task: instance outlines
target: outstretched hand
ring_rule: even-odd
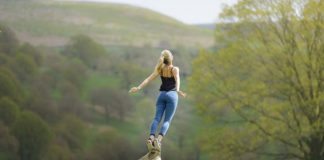
[[[134,93],[139,91],[140,89],[137,87],[132,87],[129,91],[129,93]]]
[[[176,92],[179,93],[177,94],[184,98],[186,97],[186,93],[185,93],[181,91]]]

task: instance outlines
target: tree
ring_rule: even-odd
[[[32,45],[28,43],[26,43],[21,46],[20,46],[18,51],[19,53],[23,53],[29,56],[37,65],[38,66],[40,66],[42,64],[43,58],[42,54],[43,54],[40,50],[36,48]]]
[[[1,122],[0,123],[0,159],[11,160],[18,160],[18,148],[19,144],[16,138],[10,134],[8,127],[6,126]]]
[[[69,149],[69,148],[65,146],[61,146],[57,144],[51,144],[47,153],[42,158],[42,160],[73,160],[75,159],[72,153]]]
[[[68,56],[69,57],[74,58],[78,58],[82,61],[89,67],[92,69],[96,69],[97,67],[97,62],[100,58],[100,56],[104,54],[106,52],[104,47],[96,42],[92,39],[89,37],[85,35],[78,35],[71,38],[71,44],[66,46],[63,51],[63,54]]]
[[[122,87],[125,88],[130,88],[132,83],[133,81],[133,83],[137,81],[139,82],[140,81],[144,78],[143,77],[147,76],[147,69],[144,69],[144,68],[137,65],[131,64],[128,62],[124,63],[120,63],[117,65],[116,65],[118,72],[117,76],[122,77]],[[150,71],[153,70],[152,68]]]
[[[5,54],[0,53],[0,65],[2,66],[6,66],[10,61],[11,60],[9,56]]]
[[[29,93],[26,99],[26,101],[24,105],[24,108],[35,113],[36,113],[42,117],[45,121],[50,122],[54,122],[59,119],[60,116],[58,110],[58,106],[56,102],[52,96],[52,91],[53,93],[51,86],[53,82],[50,76],[46,74],[41,74],[36,76],[35,76],[29,84],[28,83],[29,87],[28,91]]]
[[[14,53],[14,51],[18,48],[19,44],[17,39],[16,36],[12,30],[5,26],[0,24],[0,53],[10,54]]]
[[[191,91],[200,114],[205,117],[211,125],[207,130],[207,138],[201,138],[204,143],[203,147],[218,159],[261,159],[265,158],[276,159],[289,159],[312,160],[324,159],[324,90],[323,86],[324,80],[324,38],[324,1],[320,0],[242,0],[234,6],[225,8],[221,15],[225,23],[221,24],[216,32],[216,39],[219,49],[216,53],[209,53],[203,50],[194,62],[193,73],[190,79]]]
[[[80,116],[84,115],[85,111],[85,106],[82,101],[79,94],[79,90],[76,85],[68,81],[62,81],[59,85],[58,87],[60,88],[61,92],[62,95],[58,105],[58,108],[61,113],[71,113]]]
[[[34,60],[28,55],[21,53],[17,53],[14,59],[9,65],[11,69],[22,84],[23,83],[29,82],[29,81],[33,75],[37,72],[37,66]]]
[[[23,95],[22,89],[20,85],[15,77],[9,69],[2,67],[0,69],[0,97],[6,96],[6,97],[10,98],[15,102],[18,104],[22,101]]]
[[[10,125],[13,124],[19,115],[19,107],[10,99],[6,97],[2,97],[0,100],[0,120],[4,122],[6,125]]]
[[[82,150],[82,147],[84,143],[86,136],[86,127],[82,120],[77,117],[73,115],[66,114],[60,123],[56,126],[55,131],[58,139],[61,139],[65,141],[63,142],[66,142],[68,147],[73,151]]]
[[[51,132],[49,127],[40,117],[35,114],[34,113],[25,111],[26,112],[22,112],[20,116],[15,123],[12,128],[12,132],[19,142],[19,156],[21,160],[39,160],[41,155],[46,151],[52,136],[52,132]]]
[[[96,136],[94,140],[95,142],[93,146],[86,152],[84,159],[87,160],[94,160],[119,159],[133,159],[135,158],[133,157],[140,156],[135,154],[135,147],[132,146],[129,141],[123,137],[119,135],[116,131],[112,130],[108,130],[110,131],[105,131]]]
[[[75,59],[74,59],[67,61],[64,67],[63,73],[64,79],[69,81],[69,82],[73,84],[74,84],[80,91],[83,84],[84,80],[86,77],[87,69],[85,65],[79,60]]]
[[[133,105],[131,100],[126,92],[115,89],[108,88],[104,88],[100,89],[97,89],[91,92],[91,100],[92,104],[97,105],[104,107],[106,116],[109,117],[115,115],[117,115],[118,118],[123,121],[126,115],[129,114]]]

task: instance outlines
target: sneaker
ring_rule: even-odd
[[[153,141],[151,138],[149,138],[146,143],[147,147],[149,152],[151,152],[154,147],[153,144],[154,146]]]
[[[161,152],[161,141],[159,141],[156,137],[153,142],[154,149],[155,149],[159,152]]]

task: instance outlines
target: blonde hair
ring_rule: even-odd
[[[164,66],[165,65],[169,65],[171,64],[173,59],[173,55],[172,55],[171,51],[167,50],[163,50],[161,53],[161,57],[163,57],[163,59],[159,59],[155,68],[155,71],[159,73],[160,75],[162,70],[162,69]]]

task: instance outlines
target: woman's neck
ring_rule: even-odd
[[[172,67],[174,65],[171,63],[166,65],[168,67]]]

